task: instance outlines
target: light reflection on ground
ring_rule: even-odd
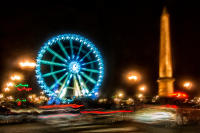
[[[164,108],[166,107],[159,108],[153,107],[151,108],[144,108],[140,110],[135,112],[133,115],[133,120],[137,121],[138,122],[152,124],[158,124],[175,123],[176,121],[176,110],[173,108]]]
[[[147,132],[142,128],[145,124],[149,130],[155,126],[163,126],[156,129],[155,133],[162,131],[174,132],[170,129],[170,131],[163,128],[169,128],[174,127],[177,123],[177,111],[179,108],[173,105],[164,105],[162,106],[145,106],[137,111],[131,110],[107,110],[100,108],[96,108],[84,109],[68,107],[55,107],[51,108],[51,107],[35,109],[23,110],[14,111],[14,113],[9,115],[0,115],[0,120],[1,124],[4,124],[3,129],[9,127],[9,123],[20,125],[26,125],[29,123],[30,129],[35,124],[41,124],[40,128],[34,128],[40,130],[37,132],[42,132],[44,127],[46,133],[47,132],[95,132],[136,132],[134,131],[141,132]],[[13,129],[11,133],[15,132]],[[137,127],[136,125],[140,126],[142,127]],[[29,128],[26,132],[29,132]]]

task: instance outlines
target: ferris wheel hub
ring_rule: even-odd
[[[78,73],[80,70],[80,64],[76,61],[72,61],[69,65],[69,71],[72,73]]]

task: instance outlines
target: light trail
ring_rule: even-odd
[[[62,108],[67,107],[78,108],[84,106],[84,105],[70,104],[66,104],[68,105],[52,105],[40,106],[39,108],[47,109],[52,108]]]

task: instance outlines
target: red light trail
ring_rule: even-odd
[[[130,110],[117,110],[115,111],[106,112],[102,111],[81,111],[80,113],[86,114],[90,113],[95,114],[109,114],[118,113],[122,112],[120,113],[125,112],[134,112]]]
[[[84,106],[84,105],[70,104],[66,104],[68,105],[52,105],[40,106],[39,108],[47,109],[50,108],[62,108],[67,107],[78,108]]]
[[[171,97],[182,98],[188,98],[188,94],[181,92],[173,92],[175,93],[170,94]]]
[[[162,105],[162,107],[172,108],[177,109],[178,108],[176,105],[172,105],[168,104],[166,105]]]

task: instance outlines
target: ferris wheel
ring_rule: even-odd
[[[89,97],[96,98],[98,95],[98,90],[102,82],[104,74],[104,68],[103,61],[101,55],[99,51],[92,42],[83,37],[79,35],[73,34],[64,34],[52,38],[45,43],[40,50],[37,57],[36,73],[36,77],[40,86],[48,96],[57,99],[63,103],[71,99],[79,97]]]

